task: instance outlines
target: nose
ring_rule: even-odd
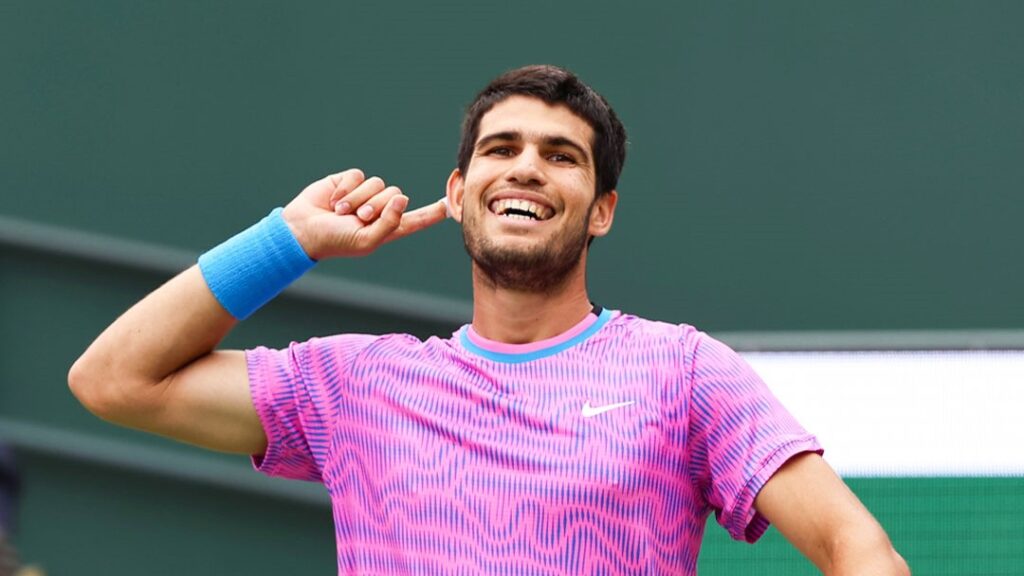
[[[535,148],[529,146],[524,149],[516,156],[512,165],[506,175],[507,180],[520,185],[535,186],[542,186],[545,182],[544,174],[541,168],[541,163],[542,159]]]

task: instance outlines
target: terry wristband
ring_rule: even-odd
[[[261,221],[200,256],[198,262],[202,275],[218,302],[235,318],[243,320],[278,294],[316,264],[315,260],[310,259],[294,236],[282,217],[283,208],[277,208]]]

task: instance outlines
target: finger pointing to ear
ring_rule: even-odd
[[[439,223],[447,218],[447,206],[443,199],[426,206],[411,211],[402,215],[399,226],[388,237],[386,241],[398,239]]]

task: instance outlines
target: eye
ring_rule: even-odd
[[[513,150],[506,146],[497,146],[486,151],[487,155],[507,157],[513,155]]]
[[[550,160],[557,163],[564,163],[575,164],[576,162],[575,158],[571,154],[563,153],[560,152],[549,155]]]

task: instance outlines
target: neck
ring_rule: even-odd
[[[582,321],[592,309],[586,290],[584,266],[582,262],[567,277],[565,282],[552,290],[542,293],[514,291],[496,286],[473,265],[474,308],[472,325],[476,333],[487,339],[510,344],[523,344],[548,339],[563,333]]]

